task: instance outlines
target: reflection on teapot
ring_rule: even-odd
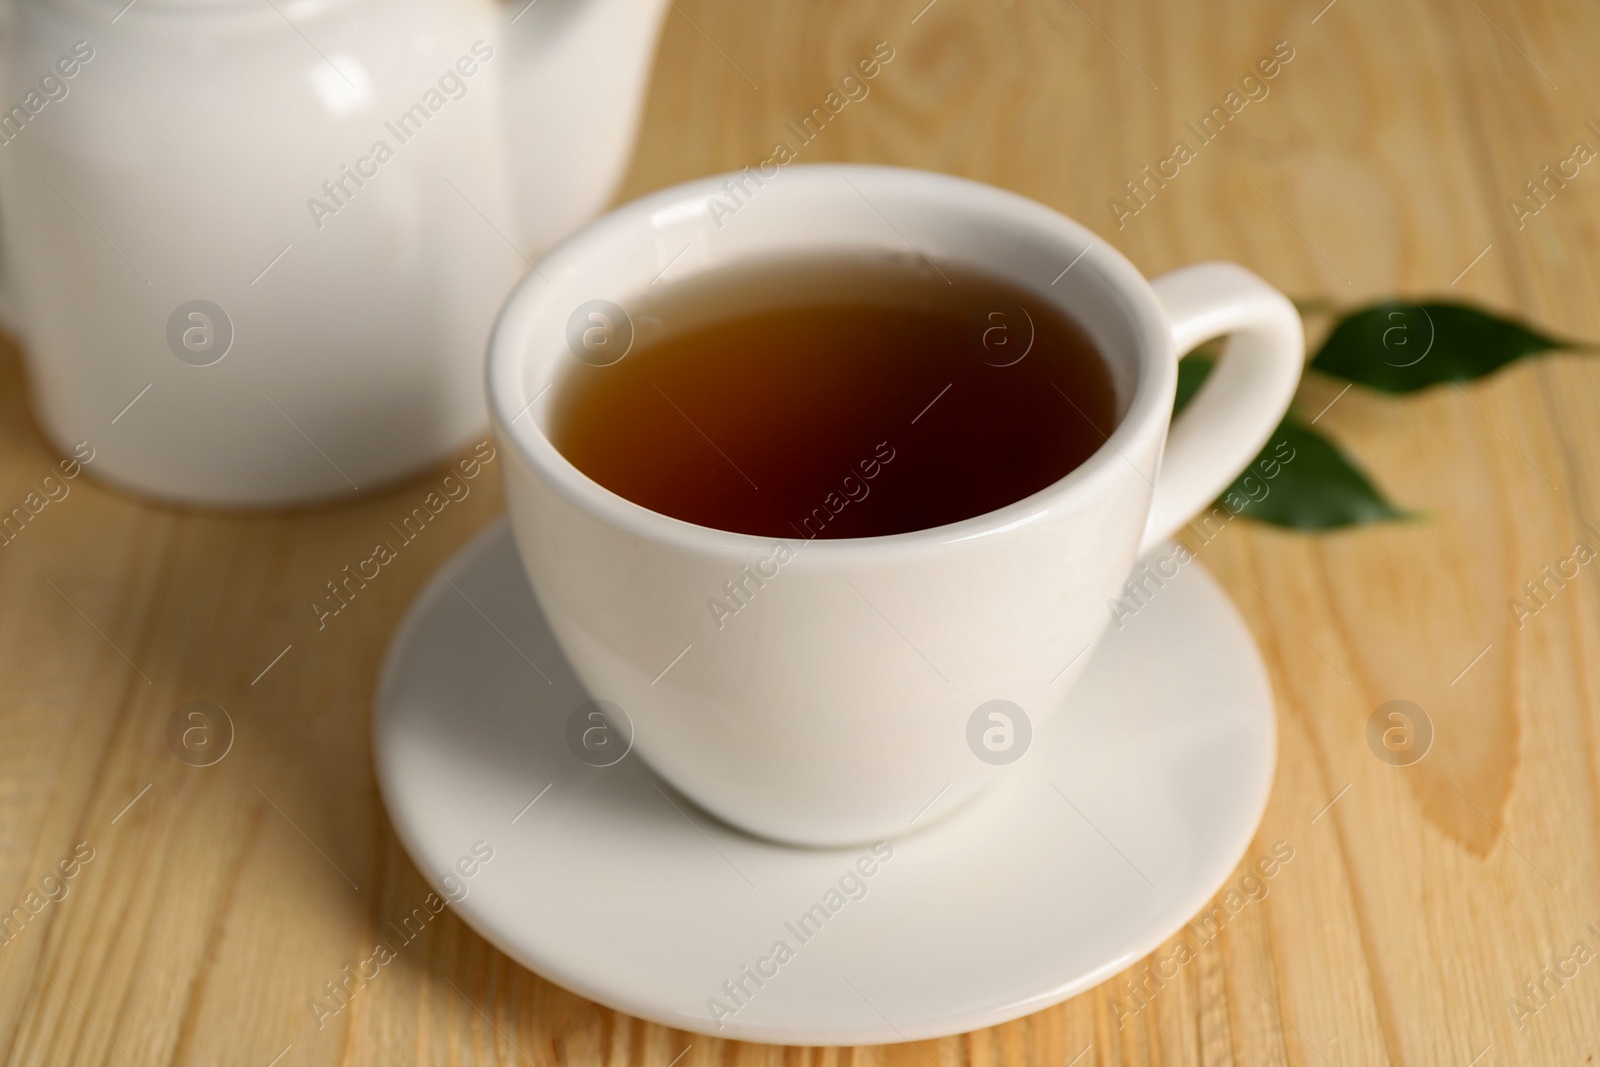
[[[43,429],[65,455],[80,440],[94,443],[96,474],[144,494],[186,503],[249,507],[315,501],[370,488],[434,463],[477,437],[486,421],[481,366],[492,318],[507,292],[542,250],[604,207],[621,175],[638,121],[665,0],[268,0],[6,0],[0,104],[0,216],[4,245],[3,305],[25,348],[35,409]]]

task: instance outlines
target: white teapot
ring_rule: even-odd
[[[602,208],[622,175],[667,0],[290,0],[4,0],[0,117],[0,210],[6,315],[23,341],[39,423],[64,455],[84,441],[94,450],[93,472],[135,491],[176,502],[255,507],[314,501],[370,488],[436,462],[484,433],[483,364],[489,327],[504,296],[542,250]]]

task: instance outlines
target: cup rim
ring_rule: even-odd
[[[704,210],[708,199],[723,194],[724,183],[742,172],[727,172],[692,180],[637,198],[599,217],[551,248],[519,281],[503,303],[490,335],[486,372],[487,404],[495,437],[571,505],[603,523],[652,542],[717,553],[768,552],[775,543],[809,546],[804,554],[840,558],[895,553],[987,537],[1034,524],[1109,489],[1112,482],[1131,476],[1153,483],[1159,468],[1159,445],[1156,471],[1142,472],[1128,456],[1144,454],[1149,435],[1166,433],[1177,376],[1172,334],[1153,287],[1124,255],[1088,228],[1045,205],[996,186],[930,171],[873,164],[788,164],[783,170],[785,187],[848,180],[861,187],[914,186],[949,197],[953,206],[1022,224],[1062,245],[1065,262],[1080,255],[1078,268],[1098,272],[1129,300],[1125,314],[1139,342],[1129,357],[1135,368],[1133,393],[1124,415],[1102,445],[1080,464],[1046,487],[1005,506],[956,522],[893,534],[847,538],[814,538],[755,535],[700,525],[644,507],[593,480],[564,457],[534,419],[522,418],[539,396],[529,399],[523,377],[528,330],[537,310],[564,292],[561,281],[591,264],[597,249],[622,232],[649,232],[652,217]]]

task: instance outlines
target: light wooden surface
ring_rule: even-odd
[[[617,1016],[525,972],[449,915],[320,1033],[306,1001],[426,889],[388,825],[374,786],[367,731],[375,670],[400,613],[439,563],[502,510],[495,478],[484,478],[322,633],[307,605],[389,518],[421,500],[440,473],[338,508],[248,518],[151,507],[81,477],[0,553],[0,908],[22,898],[82,840],[94,857],[0,954],[0,1057],[8,1064],[246,1064],[361,1064],[652,1064],[804,1064],[1498,1064],[1589,1063],[1600,1050],[1600,962],[1589,962],[1520,1022],[1509,1004],[1583,942],[1600,952],[1600,755],[1600,596],[1590,567],[1519,628],[1506,602],[1580,540],[1599,545],[1600,362],[1569,354],[1518,366],[1486,382],[1397,400],[1351,390],[1320,420],[1420,522],[1312,537],[1236,523],[1200,554],[1245,614],[1272,670],[1282,733],[1277,783],[1251,857],[1287,841],[1294,858],[1191,964],[1118,1027],[1122,977],[1058,1007],[989,1031],[906,1047],[800,1051],[724,1043]],[[1159,4],[1142,0],[916,0],[909,3],[681,0],[669,15],[636,158],[622,196],[755,161],[880,39],[896,57],[801,158],[890,162],[949,171],[1011,187],[1086,221],[1151,274],[1204,258],[1237,259],[1294,295],[1352,302],[1383,294],[1459,294],[1519,313],[1565,335],[1600,339],[1600,170],[1587,168],[1521,230],[1505,202],[1581,139],[1594,147],[1600,12],[1579,0],[1362,0]],[[1120,230],[1106,204],[1283,39],[1295,53],[1256,102]],[[0,356],[0,504],[19,502],[56,463],[28,415],[15,354]],[[202,769],[175,760],[165,738],[172,710],[191,698],[225,706],[237,731],[226,759]],[[1421,705],[1437,730],[1432,753],[1408,768],[1375,759],[1363,732],[1375,707],[1395,697]],[[1301,390],[1308,416],[1336,398],[1325,379]]]

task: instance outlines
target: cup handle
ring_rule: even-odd
[[[1224,355],[1196,397],[1172,423],[1154,490],[1151,510],[1140,549],[1140,556],[1170,539],[1185,522],[1216,498],[1255,457],[1287,410],[1301,375],[1304,357],[1304,332],[1300,317],[1289,299],[1251,272],[1232,263],[1202,263],[1174,271],[1152,281],[1172,334],[1174,361],[1207,340],[1232,334]]]

